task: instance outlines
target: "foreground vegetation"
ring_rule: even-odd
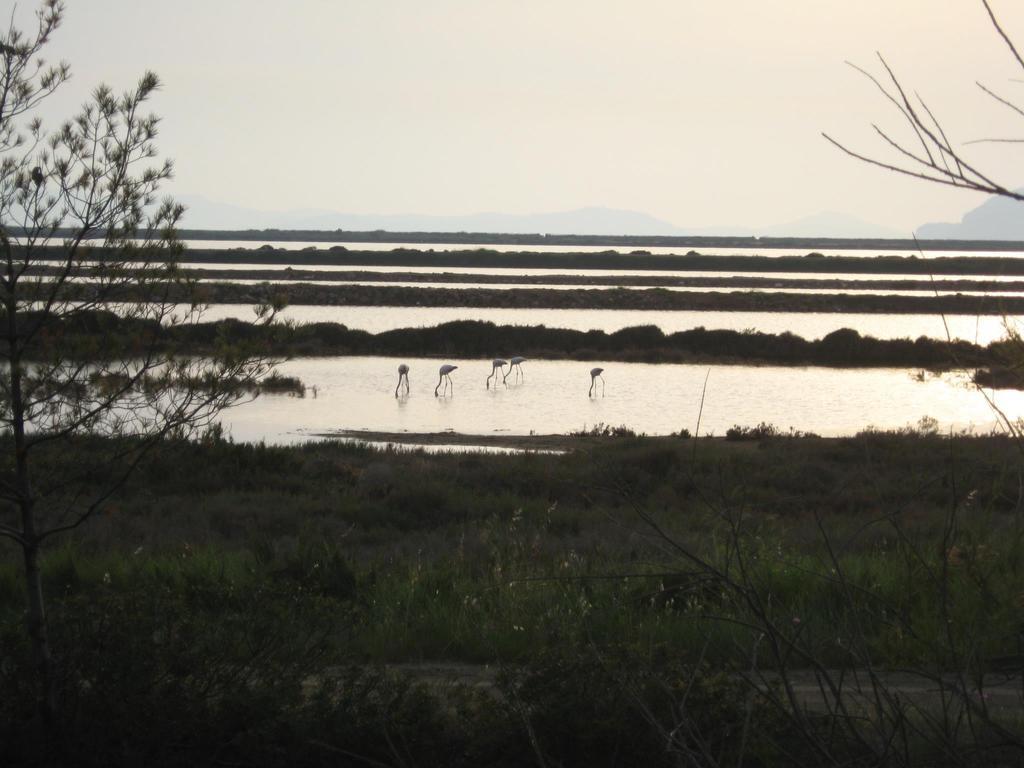
[[[565,439],[565,455],[434,455],[325,443],[290,448],[229,444],[212,437],[201,445],[173,442],[151,455],[102,515],[45,558],[44,573],[60,675],[63,741],[82,764],[515,765],[738,764],[1016,764],[1024,736],[1021,711],[995,706],[993,674],[1021,674],[1022,528],[1018,445],[1003,437],[938,436],[927,422],[913,430],[834,440],[781,434],[768,425],[730,430],[728,439],[644,438],[608,429]],[[0,688],[0,743],[10,764],[32,759],[30,677],[16,559],[0,564]],[[836,682],[839,669],[877,682],[885,696],[866,701],[839,685],[843,710],[788,697],[793,680]],[[426,663],[471,664],[484,684],[469,688],[420,684],[378,665],[401,663],[414,672]],[[885,685],[897,668],[948,691],[932,709]],[[53,467],[91,449],[87,442],[48,455]]]

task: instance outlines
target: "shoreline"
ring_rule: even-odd
[[[205,304],[259,304],[280,296],[286,304],[333,306],[400,306],[539,309],[734,311],[830,313],[1008,315],[1024,314],[1024,297],[1006,296],[907,296],[887,294],[807,294],[743,291],[675,292],[658,288],[641,289],[471,288],[433,288],[365,285],[326,285],[262,283],[256,286],[204,281],[195,288]]]
[[[334,357],[357,356],[494,358],[494,350],[511,349],[526,359],[597,360],[649,363],[729,364],[847,368],[894,368],[939,371],[1007,368],[1014,355],[1014,342],[1003,340],[984,346],[965,341],[922,338],[878,339],[844,327],[813,341],[791,333],[771,334],[756,332],[698,328],[666,334],[654,325],[630,327],[613,333],[530,326],[498,325],[490,322],[463,320],[422,328],[405,328],[374,333],[351,329],[337,322],[259,325],[234,319],[164,327],[145,319],[125,319],[109,311],[76,318],[77,323],[51,328],[50,345],[75,344],[100,332],[115,355],[132,348],[174,349],[178,353],[201,355],[211,353],[227,343],[254,354],[277,357]]]
[[[967,240],[945,239],[801,237],[761,237],[753,235],[718,236],[700,235],[604,235],[470,232],[394,232],[379,230],[311,230],[255,229],[235,230],[180,229],[178,235],[182,240],[243,240],[257,242],[264,240],[326,242],[348,242],[449,244],[598,245],[672,247],[759,247],[767,250],[787,248],[841,249],[848,250],[858,249],[943,250],[1009,251],[1024,250],[1024,242],[1000,240]]]
[[[393,432],[373,430],[342,429],[333,431],[312,433],[307,436],[314,439],[350,441],[356,443],[387,444],[414,448],[421,446],[456,446],[470,448],[481,448],[504,449],[516,451],[565,452],[589,447],[615,437],[583,433],[579,434],[510,435],[478,435],[456,432]],[[680,437],[660,435],[653,436],[643,435],[643,439],[658,440],[678,440]]]
[[[625,254],[616,251],[580,252],[493,251],[483,247],[471,250],[438,251],[415,248],[398,248],[388,251],[359,251],[340,246],[291,250],[264,245],[256,248],[186,249],[175,255],[178,262],[207,263],[355,266],[407,266],[428,267],[434,270],[450,267],[532,269],[665,270],[669,271],[842,273],[941,275],[1024,275],[1024,256],[987,257],[983,256],[948,256],[930,257],[885,255],[867,256],[828,256],[816,251],[800,256],[705,255],[693,250],[683,254],[654,254],[641,250]],[[61,249],[52,247],[36,248],[34,258],[39,261],[60,261]],[[112,252],[101,246],[85,246],[83,257],[100,261],[107,260]]]
[[[492,285],[515,284],[529,284],[538,288],[581,285],[606,287],[693,288],[754,289],[812,289],[837,291],[874,289],[874,293],[915,290],[926,294],[968,291],[974,292],[1007,293],[1024,291],[1024,280],[1004,281],[970,279],[908,280],[864,280],[829,278],[719,277],[681,277],[622,275],[603,276],[562,274],[550,275],[528,275],[442,272],[438,273],[408,272],[320,271],[287,267],[275,270],[185,269],[191,278],[207,281],[257,280],[267,282],[318,281],[338,283],[395,283],[399,282],[460,284],[477,283]]]

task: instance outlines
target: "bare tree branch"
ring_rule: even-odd
[[[1007,34],[1006,34],[987,0],[981,0],[981,1],[987,12],[992,24],[1011,52],[1019,65],[1024,69],[1024,60],[1018,52],[1014,44]]]

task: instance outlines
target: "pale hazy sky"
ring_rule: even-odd
[[[841,211],[908,233],[924,221],[955,218],[982,200],[974,195],[901,179],[846,158],[819,137],[824,130],[861,149],[882,151],[868,124],[899,125],[894,113],[870,83],[843,63],[847,59],[877,71],[876,50],[930,103],[955,143],[993,136],[1024,136],[1024,123],[978,91],[975,79],[1024,99],[1024,76],[996,36],[978,0],[279,0],[68,0],[67,21],[54,37],[48,54],[70,61],[75,76],[48,105],[48,116],[67,114],[101,81],[123,90],[149,67],[165,82],[152,107],[164,118],[159,147],[176,162],[176,179],[166,190],[262,209],[320,208],[355,213],[465,214],[486,211],[532,213],[596,205],[644,211],[680,226],[771,225],[827,210]],[[981,166],[1009,185],[1024,185],[1024,156],[1014,144],[968,147]],[[992,0],[1008,28],[1024,46],[1024,2]],[[20,0],[16,14],[24,18],[35,4]]]

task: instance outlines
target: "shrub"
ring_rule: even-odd
[[[728,429],[726,433],[726,440],[733,441],[759,440],[779,436],[781,431],[774,425],[762,422],[754,427],[747,427],[736,425]]]

